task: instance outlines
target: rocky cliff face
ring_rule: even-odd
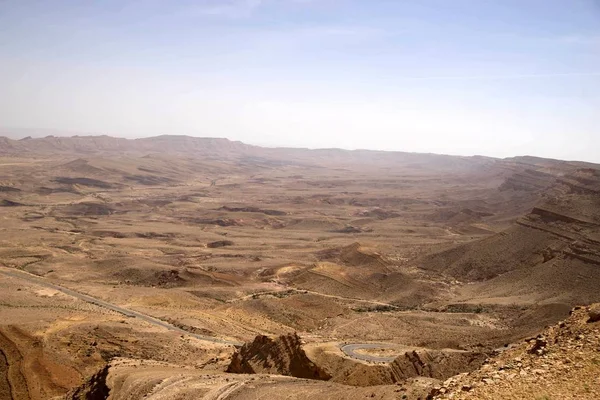
[[[107,364],[87,380],[79,387],[69,393],[66,398],[68,400],[104,400],[108,398],[110,390],[107,386],[106,380],[110,366]]]
[[[535,206],[528,215],[518,219],[515,225],[495,235],[441,252],[424,257],[419,264],[427,269],[436,270],[464,282],[468,281],[481,283],[471,287],[470,297],[500,297],[519,296],[527,301],[550,300],[555,303],[565,303],[569,308],[577,304],[587,304],[600,301],[600,293],[597,289],[600,278],[596,271],[600,263],[600,170],[583,168],[559,178],[553,187],[544,194],[544,199]],[[589,277],[584,281],[578,280],[579,275]]]
[[[404,354],[396,358],[391,364],[392,374],[397,382],[408,378],[419,377],[426,377],[438,379],[446,379],[457,374],[479,368],[486,359],[486,354],[460,351],[419,350],[415,350]]]
[[[300,378],[326,380],[332,378],[308,358],[302,347],[301,338],[295,333],[278,337],[274,339],[261,335],[257,336],[253,342],[244,344],[234,355],[227,371],[233,373],[257,373],[286,375]]]
[[[369,364],[358,361],[325,354],[311,354],[310,359],[302,347],[301,339],[294,333],[273,339],[265,336],[257,336],[255,340],[242,346],[233,357],[226,372],[252,374],[274,374],[291,376],[301,378],[325,380],[356,386],[368,386],[401,383],[413,378],[430,378],[442,380],[460,373],[477,369],[482,365],[488,355],[481,353],[453,350],[438,350],[420,349],[407,352],[399,356],[390,364]]]

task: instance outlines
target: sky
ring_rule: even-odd
[[[143,137],[166,134],[220,137],[266,146],[392,150],[503,157],[526,155],[600,162],[600,0],[145,0],[63,1],[0,0],[0,127],[47,129],[128,137]]]

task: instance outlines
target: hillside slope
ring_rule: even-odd
[[[546,198],[526,216],[517,220],[514,226],[496,235],[424,257],[419,263],[421,267],[447,274],[460,281],[473,283],[463,287],[459,299],[472,302],[539,303],[563,303],[572,306],[600,301],[600,293],[597,289],[600,285],[600,178],[600,171],[595,169],[582,169],[559,179],[556,185],[546,194]]]
[[[600,399],[600,303],[589,307],[576,307],[568,319],[551,327],[535,338],[522,342],[517,346],[504,352],[476,371],[445,380],[443,385],[435,389],[432,397],[437,400],[446,399],[464,400],[471,399],[483,400],[534,399]]]

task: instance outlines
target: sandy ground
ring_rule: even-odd
[[[110,152],[81,154],[71,149],[35,155],[10,155],[0,159],[0,267],[33,274],[51,283],[176,327],[175,331],[74,297],[51,287],[1,274],[0,310],[1,332],[0,382],[20,382],[13,391],[27,390],[31,399],[63,395],[115,357],[135,358],[222,373],[234,349],[197,340],[190,334],[235,342],[250,341],[258,334],[277,335],[296,332],[311,346],[347,359],[338,347],[343,344],[388,343],[399,349],[414,348],[488,351],[532,334],[565,316],[572,305],[593,300],[595,280],[588,247],[573,249],[564,244],[572,236],[583,244],[596,237],[597,204],[582,181],[566,183],[584,187],[574,194],[565,191],[550,209],[555,214],[527,214],[550,193],[558,175],[567,176],[581,166],[535,160],[502,160],[421,155],[377,156],[367,153],[320,153],[266,150],[241,150],[236,147],[200,157],[187,153]],[[243,385],[225,388],[230,399],[255,391],[244,379]],[[388,349],[356,350],[371,357],[393,357]],[[473,265],[491,275],[475,276],[463,266]],[[489,263],[504,254],[506,271]],[[536,272],[527,276],[516,264],[531,266]],[[521,246],[524,254],[510,255],[509,249]],[[577,249],[576,261],[562,256]],[[561,275],[566,270],[576,271],[572,278]],[[23,384],[37,380],[43,383],[37,386]],[[309,393],[313,383],[301,383]],[[545,276],[562,277],[552,283]]]

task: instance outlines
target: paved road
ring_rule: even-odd
[[[357,353],[356,350],[367,349],[392,349],[400,347],[396,344],[382,343],[365,343],[363,344],[348,344],[340,346],[341,351],[345,353],[348,356],[357,359],[365,361],[374,362],[382,362],[386,363],[391,362],[398,356],[383,357],[370,355],[368,354]]]
[[[28,273],[16,270],[8,270],[0,267],[0,273],[13,278],[22,279],[38,285],[53,289],[64,293],[68,295],[98,306],[117,312],[128,317],[137,318],[150,324],[193,337],[200,340],[228,345],[241,346],[242,343],[191,333],[161,320],[138,312],[123,308],[107,302],[79,292],[51,283],[44,279]]]
[[[78,292],[56,284],[51,283],[45,279],[22,271],[0,268],[0,274],[14,278],[21,279],[42,286],[56,290],[81,300],[119,313],[128,317],[137,318],[150,324],[186,335],[193,337],[199,340],[228,345],[241,346],[242,343],[191,333],[166,322],[142,313],[124,308],[94,297]],[[347,344],[340,347],[347,356],[361,360],[373,362],[392,362],[397,357],[381,357],[365,354],[356,353],[356,350],[364,349],[397,348],[399,345],[380,343],[381,344],[371,343],[359,344]]]

